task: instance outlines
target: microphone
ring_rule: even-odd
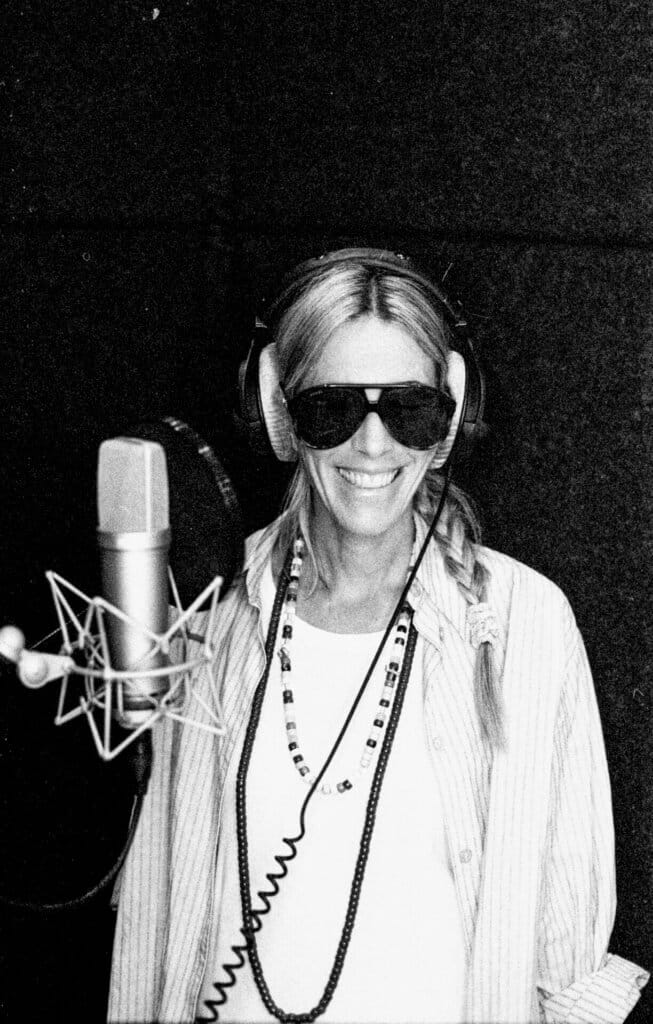
[[[169,690],[169,659],[156,642],[167,630],[169,615],[168,590],[168,555],[170,544],[168,479],[165,452],[159,443],[131,437],[115,437],[100,444],[98,464],[98,539],[101,563],[102,597],[126,616],[118,616],[109,608],[104,620],[111,664],[116,670],[138,672],[138,676],[118,680],[113,714],[116,721],[126,729],[136,729],[150,717],[157,703]],[[161,675],[150,670],[162,669]]]
[[[25,636],[15,625],[0,628],[0,664],[13,664],[23,684],[35,689],[54,679],[61,679],[55,722],[59,726],[85,715],[98,753],[107,762],[132,745],[138,762],[148,744],[148,731],[162,717],[223,736],[223,712],[217,695],[208,703],[203,694],[204,672],[213,679],[214,641],[218,602],[243,562],[244,538],[239,506],[230,481],[214,451],[183,421],[168,417],[159,423],[141,425],[132,433],[104,441],[99,448],[97,483],[98,537],[101,566],[101,596],[91,597],[55,571],[46,572],[58,621],[61,646],[58,655],[25,648]],[[176,546],[171,547],[170,516],[173,520]],[[113,726],[127,730],[116,738]]]

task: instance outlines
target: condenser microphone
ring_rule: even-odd
[[[117,437],[102,443],[99,450],[98,469],[98,538],[101,562],[102,597],[126,617],[118,616],[107,609],[105,620],[106,634],[112,668],[124,672],[134,671],[134,678],[125,677],[117,683],[113,714],[117,722],[128,729],[136,729],[151,716],[155,704],[169,689],[168,659],[155,640],[168,628],[168,555],[170,544],[168,479],[165,452],[159,443],[131,437]]]

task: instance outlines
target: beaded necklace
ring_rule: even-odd
[[[282,640],[277,652],[280,662],[280,680],[288,750],[293,763],[304,783],[310,787],[316,779],[309,767],[301,750],[293,692],[291,685],[292,662],[290,652],[295,622],[297,598],[303,558],[304,542],[299,535],[294,543],[289,573],[290,578],[285,596],[281,634]],[[402,668],[406,643],[411,617],[410,609],[406,605],[400,611],[395,628],[390,659],[387,665],[384,684],[374,718],[359,761],[356,774],[359,778],[371,764],[391,708],[397,680]],[[353,788],[354,783],[348,776],[334,786],[324,781],[317,790],[324,795],[330,795],[334,792],[343,793]]]
[[[263,918],[271,909],[270,901],[279,890],[279,883],[287,874],[289,862],[296,856],[298,843],[305,833],[304,813],[313,791],[308,793],[300,814],[301,831],[296,837],[282,839],[289,852],[275,855],[279,870],[266,875],[271,888],[257,892],[262,904],[257,910],[252,906],[249,864],[247,814],[247,780],[250,762],[273,657],[274,647],[289,578],[284,572],[277,590],[266,645],[266,669],[254,695],[251,713],[244,740],[236,781],[236,804],[239,883],[243,922],[241,930],[245,944],[231,947],[238,960],[225,967],[231,974],[230,982],[215,987],[221,990],[221,1004],[226,1000],[225,988],[234,984],[234,970],[243,966],[247,954],[258,991],[268,1012],[284,1024],[311,1024],[324,1013],[334,994],[343,968],[357,913],[376,817],[378,802],[402,707],[412,663],[417,637],[412,621],[412,610],[404,603],[411,577],[402,595],[400,608],[408,614],[408,633],[405,644],[406,650],[380,748],[367,803],[359,850],[349,895],[345,919],[331,970],[321,997],[315,1006],[305,1012],[288,1013],[275,1003],[266,980],[258,952],[256,934],[263,925]],[[331,758],[339,742],[340,736],[326,762]],[[351,717],[353,706],[343,730]]]

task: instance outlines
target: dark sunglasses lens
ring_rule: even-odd
[[[356,431],[365,417],[366,407],[364,398],[359,392],[344,388],[330,388],[327,390],[301,394],[290,401],[289,406],[298,436],[310,446],[325,449],[337,447],[352,436]]]
[[[289,401],[289,408],[298,436],[311,447],[325,449],[337,447],[355,434],[367,415],[368,407],[364,392],[352,386],[318,388],[302,393]],[[433,447],[446,436],[455,404],[452,400],[430,388],[414,386],[404,387],[389,386],[382,391],[377,411],[392,436],[404,446],[422,450]]]
[[[430,389],[412,388],[390,388],[382,393],[379,408],[380,414],[392,436],[404,446],[423,450],[434,446],[446,436],[454,403],[448,404],[446,397]]]

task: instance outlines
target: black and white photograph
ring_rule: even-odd
[[[646,3],[359,0],[306,4],[291,0],[125,0],[107,6],[8,0],[0,17],[6,53],[0,71],[3,118],[0,613],[1,733],[0,1021],[107,1024],[643,1024],[653,1018],[652,612],[651,11]]]

